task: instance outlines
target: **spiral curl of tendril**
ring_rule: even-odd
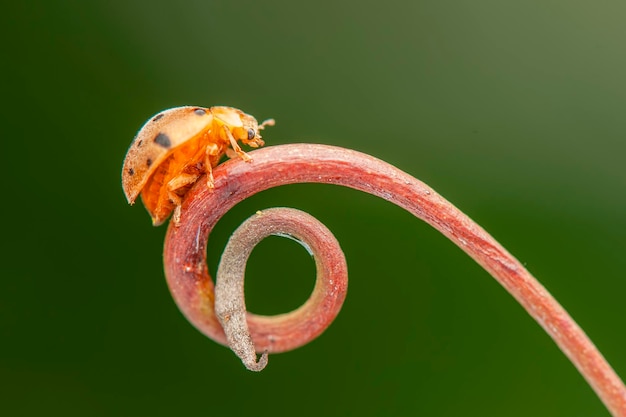
[[[238,302],[236,293],[241,289],[241,279],[245,266],[242,245],[231,238],[232,250],[222,256],[221,266],[226,268],[226,280],[235,291],[221,292],[218,300],[206,264],[206,248],[210,232],[221,217],[237,203],[258,192],[281,185],[300,183],[321,183],[341,185],[376,195],[405,209],[441,232],[470,256],[497,280],[543,328],[576,367],[614,416],[626,417],[626,387],[602,355],[582,330],[552,296],[521,264],[484,230],[463,213],[425,184],[395,167],[363,153],[332,146],[308,144],[291,144],[263,148],[250,153],[252,163],[230,160],[214,169],[215,189],[209,190],[200,181],[186,194],[179,226],[169,225],[164,251],[165,272],[170,290],[179,308],[191,323],[203,333],[219,343],[228,345],[230,340],[243,341],[244,345],[232,347],[250,369],[259,370],[266,364],[266,353],[284,352],[306,344],[323,332],[332,321],[341,307],[347,286],[347,275],[324,274],[319,268],[333,271],[343,257],[338,247],[328,259],[312,246],[318,270],[318,281],[311,297],[304,306],[290,313],[274,316],[260,316],[245,312],[243,294]],[[305,240],[298,226],[286,230],[262,225],[263,215],[259,215],[252,228],[270,228],[270,234],[286,234]],[[235,321],[245,326],[222,326],[216,312],[216,301],[222,305],[218,310],[223,322],[232,320],[234,313],[241,315]],[[333,283],[319,284],[321,278],[341,283],[338,291],[332,291]],[[257,362],[255,352],[261,352],[265,355]],[[250,242],[261,240],[263,232]],[[253,249],[245,248],[247,254]]]

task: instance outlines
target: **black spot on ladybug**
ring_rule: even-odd
[[[250,140],[254,139],[254,138],[256,134],[254,130],[254,129],[249,128],[247,133],[248,135],[248,140]]]
[[[133,168],[129,168],[128,171],[129,175],[131,175],[131,176],[135,174],[133,173],[135,173]]]
[[[195,114],[199,116],[202,116],[206,114],[206,110],[205,109],[197,108],[194,111]]]
[[[148,158],[146,161],[147,167],[150,167],[153,161],[151,160],[153,159]]]
[[[154,142],[159,145],[165,148],[167,148],[171,147],[171,141],[169,137],[164,133],[160,133],[154,138]]]
[[[152,122],[155,122],[162,118],[164,115],[164,113],[161,113],[157,115],[152,119]]]
[[[142,139],[137,142],[137,147],[141,147],[143,141]]]

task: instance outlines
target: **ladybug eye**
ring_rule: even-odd
[[[247,133],[248,133],[248,140],[253,140],[256,135],[256,134],[255,130],[250,128]]]

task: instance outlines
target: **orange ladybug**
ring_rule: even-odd
[[[216,166],[224,154],[231,158],[236,156],[246,161],[252,160],[239,146],[238,141],[253,147],[265,145],[259,133],[265,126],[273,126],[275,122],[270,118],[259,125],[254,117],[232,107],[218,106],[209,108],[186,106],[166,110],[152,117],[139,131],[133,141],[125,157],[122,174],[122,185],[128,202],[132,205],[140,193],[145,207],[151,216],[154,227],[162,224],[173,211],[173,220],[176,225],[180,221],[182,197],[205,172],[208,188],[214,188],[212,168]]]

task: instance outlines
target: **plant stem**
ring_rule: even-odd
[[[261,371],[267,363],[266,353],[270,350],[274,352],[290,350],[307,343],[323,332],[331,323],[339,312],[346,295],[348,274],[346,262],[339,244],[333,235],[324,225],[307,213],[289,208],[273,208],[257,213],[242,224],[232,235],[223,252],[217,273],[215,291],[215,312],[225,332],[228,344],[250,371]],[[244,283],[246,262],[253,249],[261,240],[270,235],[287,236],[300,242],[312,255],[316,262],[317,279],[310,299],[297,309],[289,313],[269,318],[272,325],[261,326],[264,332],[256,335],[257,345],[253,341],[247,324],[244,294]],[[261,349],[266,352],[257,363],[255,351]]]
[[[214,169],[215,190],[208,190],[201,181],[185,196],[179,228],[170,224],[164,250],[165,271],[172,294],[182,312],[204,334],[221,343],[226,343],[225,335],[215,315],[213,285],[206,266],[206,246],[210,232],[220,218],[237,203],[260,191],[277,186],[296,183],[323,183],[341,185],[376,195],[405,209],[440,231],[483,267],[505,288],[546,331],[577,368],[614,416],[626,417],[626,387],[601,354],[577,324],[539,282],[510,254],[477,224],[425,184],[389,164],[362,153],[330,146],[306,144],[291,144],[264,148],[250,153],[254,160],[251,164],[232,159]],[[283,351],[285,346],[274,348],[262,335],[281,331],[282,317],[264,317],[248,314],[248,323],[253,340],[258,350]]]

